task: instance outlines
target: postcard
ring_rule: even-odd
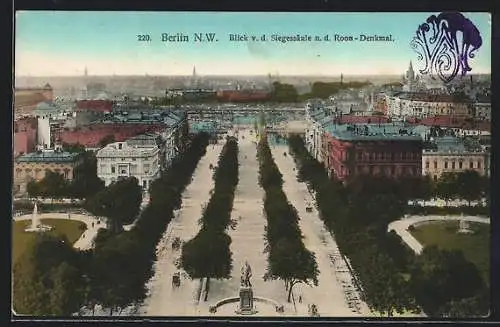
[[[17,11],[15,18],[15,51],[13,109],[12,313],[15,319],[26,317],[61,319],[144,317],[249,319],[254,317],[392,319],[481,318],[490,314],[490,252],[491,34],[491,14],[483,12],[316,13],[272,12],[127,12]]]

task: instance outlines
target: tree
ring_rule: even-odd
[[[436,316],[445,305],[452,300],[456,301],[472,297],[477,294],[478,290],[484,289],[485,285],[479,271],[472,263],[468,262],[460,251],[453,251],[441,250],[434,246],[424,248],[422,254],[418,257],[412,270],[410,284],[413,292],[418,302],[426,313],[431,316]]]
[[[315,254],[309,251],[299,242],[295,242],[283,237],[272,246],[270,251],[268,269],[263,280],[274,279],[282,279],[285,283],[285,287],[288,292],[288,302],[290,302],[293,288],[297,283],[304,283],[311,286],[317,286],[319,271],[315,258]]]
[[[67,239],[45,234],[37,234],[32,242],[14,265],[13,278],[13,300],[14,310],[18,313],[32,315],[49,315],[68,316],[79,310],[83,297],[82,289],[84,284],[78,262],[78,255]]]
[[[444,199],[445,199],[446,205],[448,205],[448,201],[454,198],[457,194],[457,176],[455,173],[451,173],[445,172],[439,177],[436,189],[438,195]]]
[[[458,174],[457,175],[457,192],[460,197],[468,201],[468,205],[471,206],[471,201],[481,199],[483,188],[484,190],[482,179],[478,172],[474,170],[467,170]]]
[[[27,191],[30,197],[36,197],[40,195],[40,187],[38,182],[34,180],[32,180],[28,182],[27,187]]]
[[[182,248],[181,265],[191,278],[207,278],[207,289],[205,295],[205,302],[208,296],[208,287],[210,278],[220,279],[225,278],[229,278],[232,268],[232,260],[230,248],[231,239],[227,234],[222,231],[218,231],[211,229],[202,229],[195,237],[184,244]]]
[[[103,216],[107,217],[112,231],[117,234],[122,231],[124,223],[132,223],[139,212],[142,199],[142,190],[138,183],[137,177],[129,177],[117,181],[98,193],[87,201],[86,202],[85,206],[89,211],[98,216]]]
[[[89,302],[94,303],[100,303],[110,310],[110,316],[118,309],[122,309],[132,303],[136,303],[142,301],[146,296],[146,290],[145,281],[151,276],[150,269],[152,261],[151,255],[147,255],[145,246],[140,242],[137,234],[132,231],[112,236],[103,246],[97,249],[92,259],[92,263],[88,273],[93,292]]]

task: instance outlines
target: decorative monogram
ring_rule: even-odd
[[[421,24],[416,31],[416,35],[412,40],[410,44],[412,48],[418,53],[418,60],[425,60],[425,65],[424,69],[420,70],[420,74],[429,74],[434,80],[436,73],[443,82],[447,83],[453,80],[460,73],[462,77],[472,70],[469,64],[469,58],[475,58],[475,52],[482,46],[482,39],[479,31],[475,25],[461,13],[455,12],[444,12],[437,16],[433,15],[428,18],[425,23]]]

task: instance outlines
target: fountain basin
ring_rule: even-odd
[[[27,232],[44,232],[51,231],[52,229],[52,227],[47,225],[40,225],[36,227],[30,227],[25,229],[24,231]]]
[[[210,313],[216,313],[220,309],[224,308],[224,312],[227,306],[237,310],[232,310],[227,312],[238,312],[238,306],[236,303],[240,302],[240,297],[229,297],[231,298],[226,298],[219,301],[214,305],[210,306],[209,309]],[[265,310],[264,311],[271,313],[284,313],[284,306],[277,302],[271,299],[260,297],[253,297],[253,301],[258,302],[264,304]],[[255,309],[254,312],[250,313],[242,312],[239,314],[249,314],[258,313]],[[224,313],[223,311],[219,313]]]

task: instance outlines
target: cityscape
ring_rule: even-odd
[[[481,35],[468,62],[456,62],[457,71],[446,76],[423,68],[423,63],[410,44],[420,24],[450,17],[439,13],[303,13],[303,33],[293,29],[301,15],[276,13],[131,13],[39,12],[16,14],[16,57],[13,100],[12,257],[12,317],[82,318],[87,317],[185,317],[228,318],[281,317],[421,319],[486,318],[490,312],[491,57],[491,28],[488,14],[474,13],[453,14],[474,24]],[[193,44],[192,33],[200,33],[213,19],[214,44]],[[162,45],[161,33],[191,35],[175,45]],[[357,43],[351,35],[376,36],[377,44]],[[70,41],[74,28],[84,31],[78,41]],[[269,45],[266,35],[289,40]],[[332,45],[342,34],[349,42]],[[367,34],[369,22],[378,28]],[[262,34],[260,43],[251,37]],[[343,26],[332,32],[330,25]]]

